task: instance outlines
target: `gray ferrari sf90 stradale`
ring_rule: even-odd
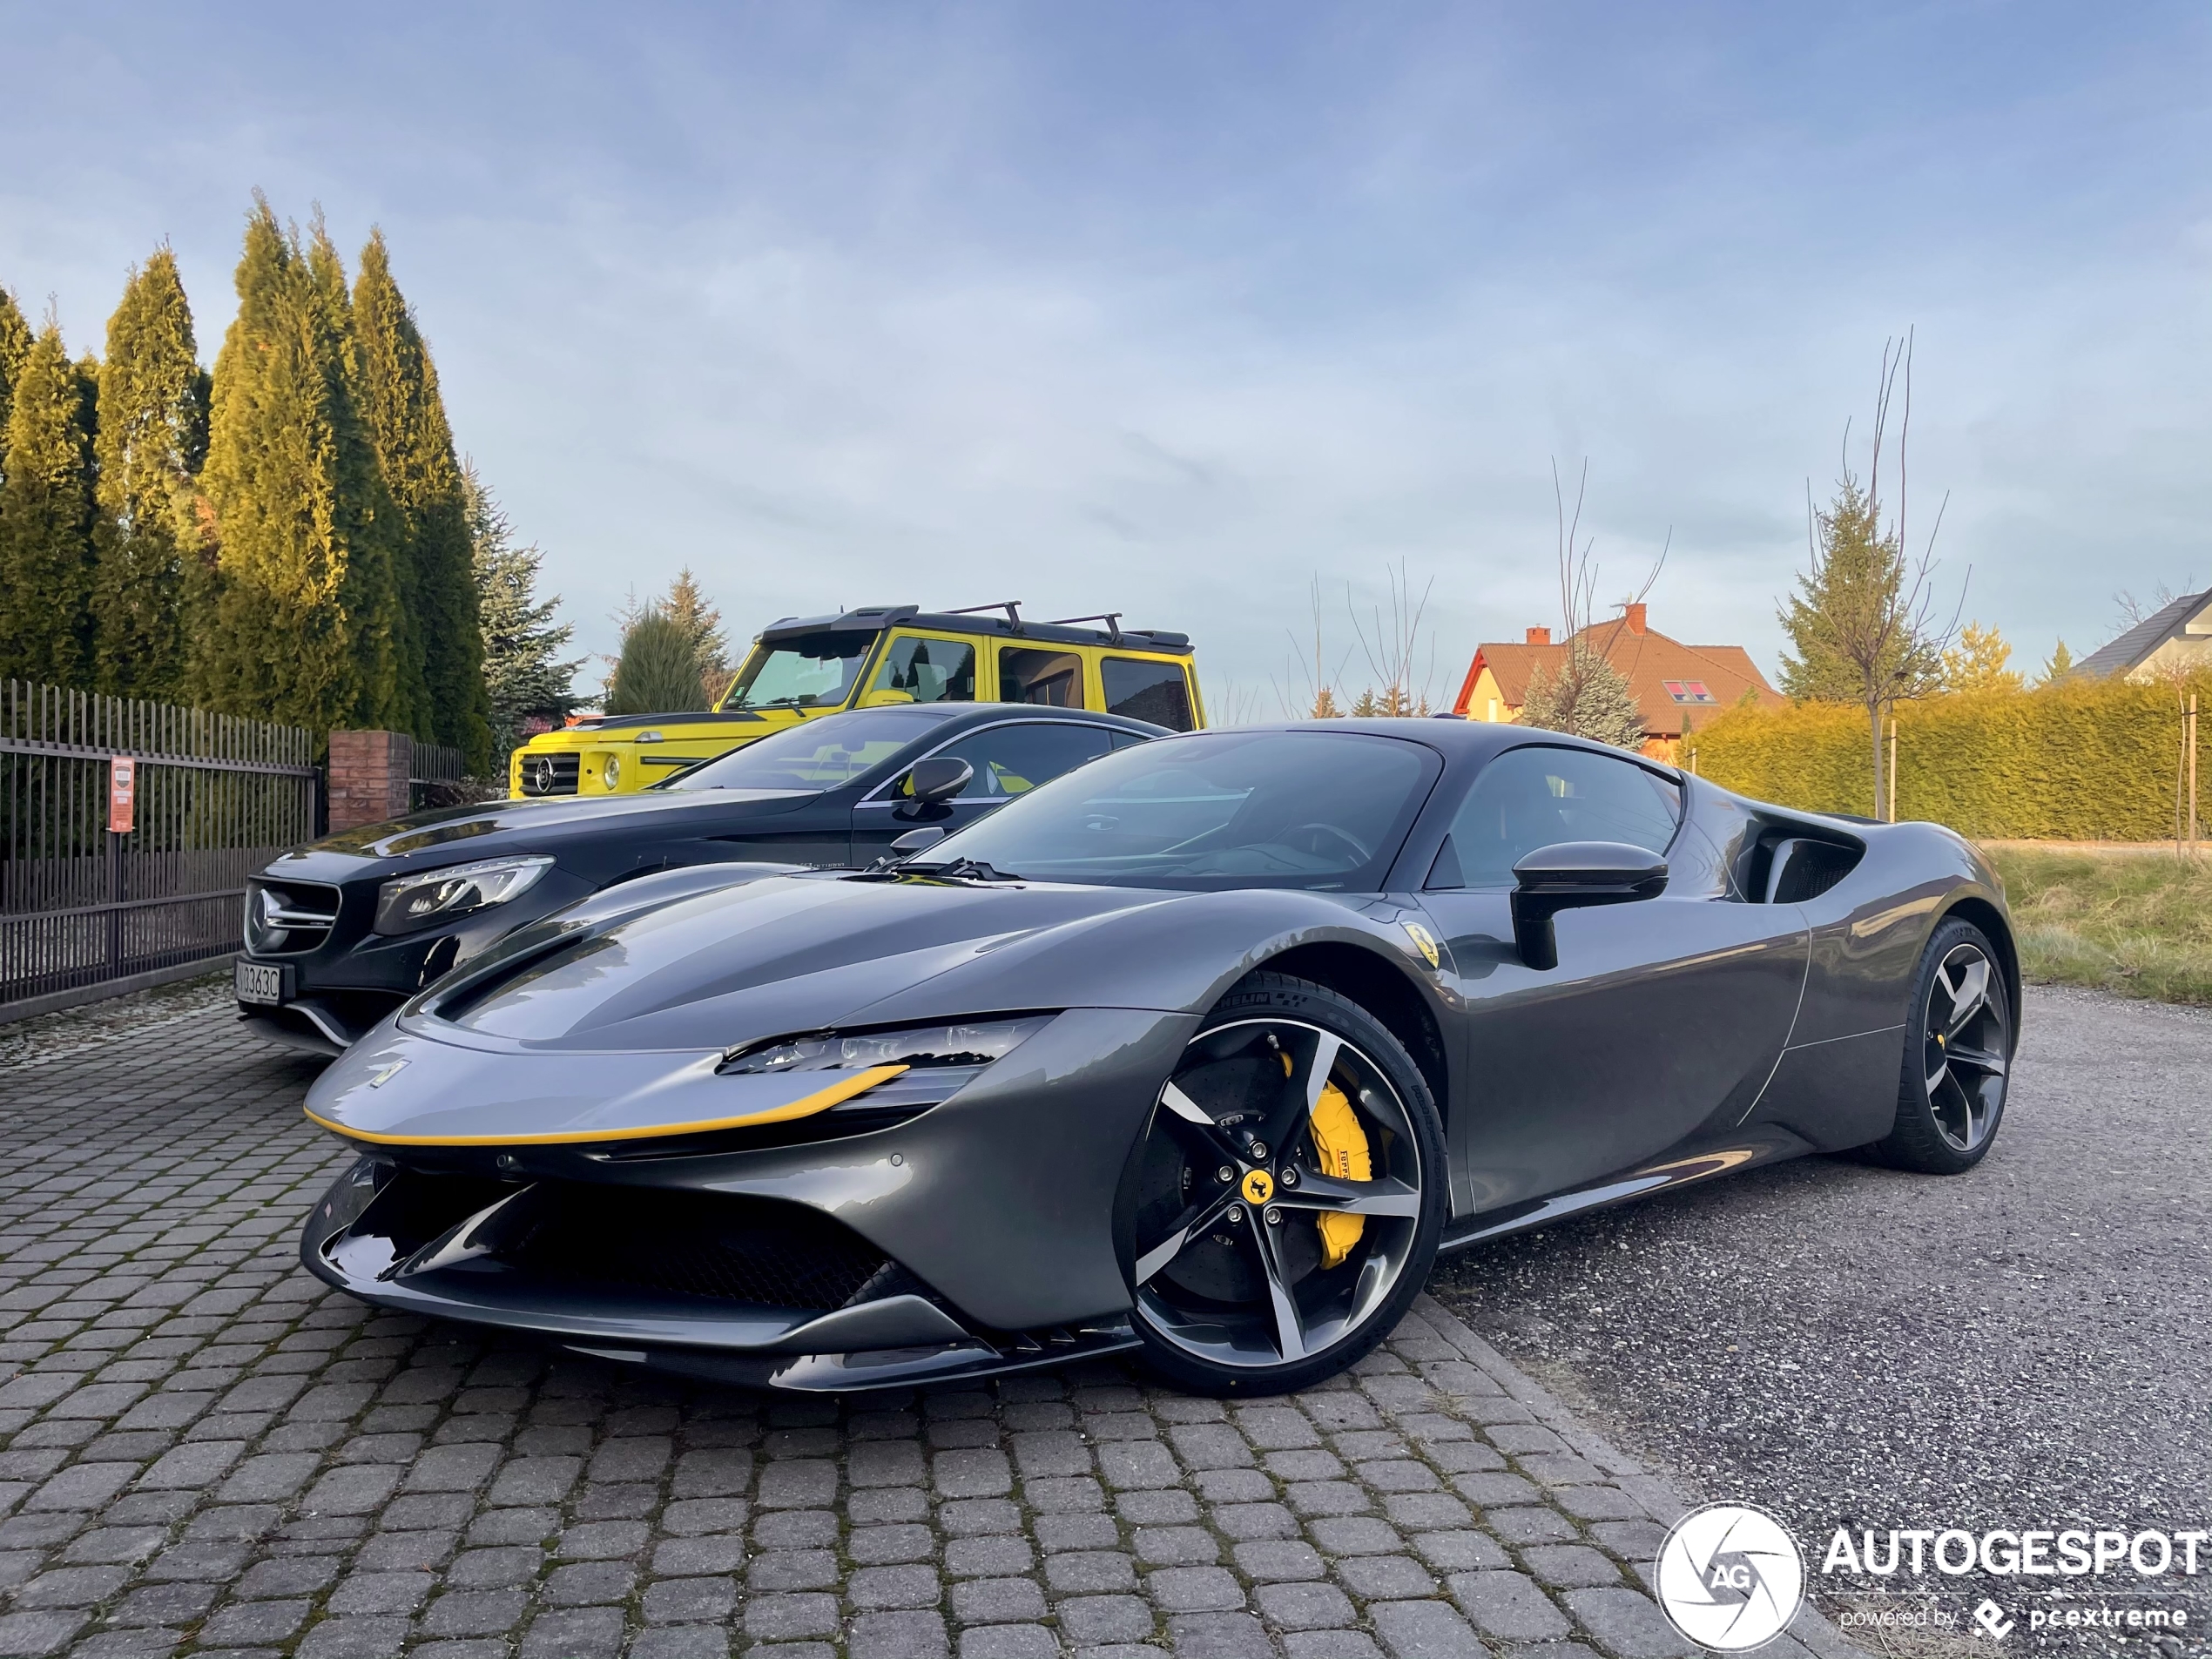
[[[2017,961],[2000,883],[1970,844],[1939,826],[1870,824],[1770,807],[1622,751],[1512,725],[1400,719],[1244,728],[1165,738],[1103,756],[889,867],[858,873],[754,864],[685,868],[617,886],[525,927],[430,988],[360,1041],[314,1085],[307,1110],[361,1154],[313,1212],[302,1256],[322,1278],[382,1306],[535,1332],[578,1351],[691,1374],[809,1390],[867,1388],[1001,1372],[1126,1348],[1190,1389],[1266,1392],[1301,1386],[1352,1363],[1397,1320],[1440,1251],[1758,1163],[1851,1147],[1932,1174],[1971,1169],[1999,1129],[2020,1003]]]

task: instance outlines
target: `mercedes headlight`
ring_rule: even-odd
[[[733,1051],[718,1069],[725,1073],[740,1075],[866,1069],[882,1065],[901,1065],[913,1069],[980,1069],[1006,1055],[1049,1022],[1049,1015],[1005,1020],[941,1023],[887,1031],[852,1034],[829,1033],[773,1039]]]
[[[556,861],[550,854],[496,859],[428,871],[381,884],[374,927],[377,934],[399,935],[423,929],[475,910],[506,902],[522,894],[540,880]]]

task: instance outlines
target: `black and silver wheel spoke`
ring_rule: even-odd
[[[1306,1327],[1285,1270],[1280,1226],[1269,1227],[1261,1212],[1248,1209],[1247,1217],[1262,1264],[1274,1327],[1276,1346],[1281,1359],[1286,1362],[1304,1359],[1308,1350]]]
[[[1225,1130],[1210,1115],[1171,1081],[1163,1090],[1161,1102],[1169,1123],[1185,1134],[1201,1140],[1212,1156],[1234,1158],[1237,1150]]]
[[[1209,1231],[1236,1200],[1236,1191],[1232,1187],[1192,1205],[1170,1228],[1167,1235],[1136,1258],[1136,1279],[1140,1287],[1149,1282],[1174,1260],[1191,1241]]]
[[[1326,1087],[1343,1044],[1332,1033],[1317,1032],[1314,1050],[1302,1069],[1294,1062],[1291,1075],[1285,1079],[1282,1101],[1266,1119],[1258,1138],[1270,1149],[1288,1149],[1306,1126]]]
[[[1419,1216],[1422,1199],[1419,1189],[1403,1181],[1387,1177],[1359,1183],[1321,1175],[1303,1175],[1298,1186],[1278,1188],[1272,1202],[1282,1209],[1328,1211],[1366,1216],[1408,1217]]]

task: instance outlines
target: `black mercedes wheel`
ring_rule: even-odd
[[[1441,1122],[1419,1069],[1389,1030],[1352,1001],[1309,981],[1259,973],[1230,993],[1189,1044],[1156,1105],[1125,1188],[1123,1234],[1136,1300],[1136,1325],[1150,1366],[1179,1386],[1206,1393],[1276,1393],[1304,1387],[1353,1363],[1388,1333],[1426,1279],[1445,1217],[1447,1177]]]
[[[2014,1037],[2005,977],[1987,936],[1969,922],[1954,918],[1939,925],[1924,954],[1913,995],[1895,1125],[1875,1149],[1881,1159],[1898,1167],[1929,1173],[1957,1174],[1973,1167],[1986,1155],[2001,1122]]]

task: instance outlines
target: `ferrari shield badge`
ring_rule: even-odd
[[[1432,968],[1438,968],[1441,962],[1439,948],[1434,937],[1421,925],[1413,922],[1402,923],[1404,930]]]

